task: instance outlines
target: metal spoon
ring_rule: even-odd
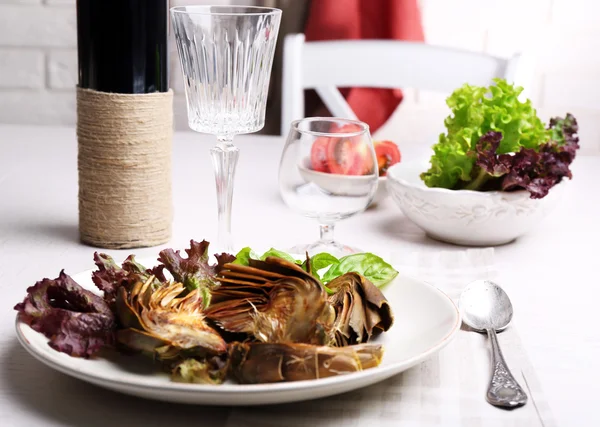
[[[513,313],[512,305],[507,295],[500,286],[490,281],[484,280],[478,280],[469,284],[463,291],[459,300],[459,308],[464,323],[479,332],[486,332],[490,338],[492,349],[492,372],[491,379],[486,396],[487,401],[491,404],[496,406],[512,408],[524,405],[527,401],[527,396],[525,392],[517,382],[509,370],[504,359],[498,343],[496,332],[504,330],[511,321]]]

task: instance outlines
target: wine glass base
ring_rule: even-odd
[[[339,258],[344,256],[364,252],[357,248],[345,245],[335,241],[318,241],[310,244],[300,244],[288,249],[288,252],[295,254],[302,254],[308,253],[309,256],[313,256],[316,254],[324,252]]]

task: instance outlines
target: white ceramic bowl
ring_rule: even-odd
[[[301,176],[307,181],[313,182],[322,188],[332,193],[337,194],[354,196],[361,195],[369,191],[370,183],[370,178],[365,176],[343,175],[315,171],[310,168],[310,159],[305,159],[304,163],[299,169]],[[369,206],[382,202],[388,195],[387,188],[387,177],[379,177],[377,190]]]
[[[465,246],[494,246],[511,242],[534,228],[552,209],[560,198],[565,182],[553,187],[547,196],[541,199],[531,199],[528,191],[502,192],[483,192],[464,190],[451,190],[439,188],[429,188],[421,181],[420,174],[428,169],[428,162],[404,162],[393,166],[388,171],[388,191],[405,215],[434,239]]]

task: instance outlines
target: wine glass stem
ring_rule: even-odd
[[[334,225],[332,224],[320,224],[320,241],[323,242],[330,243],[334,242]]]
[[[233,136],[217,136],[218,142],[211,150],[211,154],[214,168],[216,185],[218,209],[218,236],[217,247],[218,251],[232,253],[233,251],[233,241],[231,231],[231,216],[234,180],[237,162],[239,154],[239,149],[233,145]]]

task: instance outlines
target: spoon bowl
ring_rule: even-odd
[[[462,292],[458,305],[462,315],[463,322],[473,329],[480,332],[484,332],[488,329],[493,329],[497,331],[502,331],[507,327],[512,319],[513,313],[513,308],[508,296],[500,286],[488,280],[477,280],[468,285]]]

